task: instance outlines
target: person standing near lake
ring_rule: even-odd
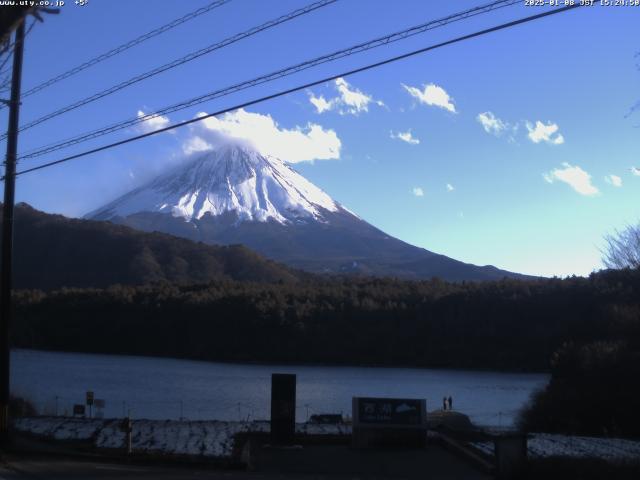
[[[452,410],[452,396],[449,396],[447,400],[448,405],[448,409],[451,410]]]
[[[447,409],[447,397],[445,397],[447,396],[443,397],[443,410],[446,411]]]

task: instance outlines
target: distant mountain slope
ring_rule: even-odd
[[[161,213],[141,212],[125,217],[114,217],[110,221],[145,231],[161,231],[196,241],[223,245],[241,244],[266,256],[295,268],[314,273],[386,276],[408,279],[427,279],[436,277],[449,281],[473,281],[498,280],[504,277],[526,279],[531,277],[498,269],[492,266],[478,266],[458,261],[406,243],[391,236],[349,214],[331,214],[324,211],[324,216],[329,222],[299,222],[294,228],[275,222],[238,222],[238,217],[231,213],[215,217],[208,214],[201,218],[186,222],[181,218]]]
[[[16,206],[14,248],[14,283],[16,288],[30,288],[51,289],[63,287],[103,287],[115,284],[142,284],[159,281],[186,283],[207,282],[213,280],[240,280],[265,282],[296,281],[300,273],[264,258],[243,246],[215,246],[198,243],[161,233],[145,233],[123,226],[102,222],[74,219],[43,213],[23,203]]]
[[[364,275],[393,276],[411,279],[424,279],[435,277],[453,281],[470,280],[493,280],[505,277],[521,278],[525,276],[488,266],[478,266],[458,261],[406,243],[383,232],[360,218],[303,177],[280,159],[263,156],[246,146],[228,145],[215,150],[208,151],[85,216],[97,220],[106,220],[146,231],[160,231],[211,244],[242,244],[272,259],[315,273],[344,273]]]

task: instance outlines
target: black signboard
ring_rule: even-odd
[[[426,421],[426,415],[425,400],[419,399],[374,398],[358,397],[354,397],[354,423],[371,425],[416,426],[423,425]]]
[[[79,404],[74,404],[73,407],[73,414],[74,416],[78,415],[83,416],[85,415],[85,405]]]
[[[426,412],[426,399],[419,399],[353,397],[353,419],[352,446],[356,448],[387,447],[422,448],[426,446],[427,433]]]
[[[87,391],[86,394],[86,405],[90,405],[89,406],[93,405],[94,401],[94,392],[92,391]]]
[[[295,432],[296,374],[272,374],[271,411],[271,440],[273,444],[280,445],[289,445],[293,443]]]

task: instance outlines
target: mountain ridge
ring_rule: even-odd
[[[274,283],[295,283],[309,275],[269,260],[241,245],[222,246],[206,245],[160,232],[150,233],[111,223],[71,218],[39,211],[24,203],[18,203],[15,210],[14,249],[14,287],[49,290],[65,287],[102,288],[116,284],[139,285],[162,282],[176,284],[190,284],[229,280]]]
[[[160,231],[209,244],[242,244],[273,260],[314,273],[392,276],[409,279],[426,279],[436,277],[452,281],[531,277],[498,269],[493,266],[478,266],[462,262],[401,241],[371,225],[334,200],[280,159],[266,157],[246,146],[228,145],[222,148],[208,151],[137,188],[85,216],[95,220],[106,220],[144,231]]]

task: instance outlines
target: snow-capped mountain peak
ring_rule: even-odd
[[[198,154],[184,163],[88,215],[92,220],[105,220],[150,232],[162,232],[204,243],[224,245],[242,244],[269,258],[309,272],[394,276],[417,279],[437,277],[452,280],[486,280],[518,275],[489,266],[480,267],[464,263],[406,243],[378,229],[352,213],[302,176],[280,159],[262,155],[250,147],[236,143]]]
[[[323,221],[323,211],[336,212],[344,209],[328,195],[303,177],[283,161],[274,157],[266,157],[247,146],[230,144],[199,154],[187,162],[119,198],[96,211],[89,213],[86,217],[97,218],[125,217],[140,212],[170,213],[173,217],[181,217],[188,221],[201,218],[207,214],[217,216],[230,212],[235,213],[239,221],[254,221],[265,222],[271,220],[284,224],[305,218]]]

